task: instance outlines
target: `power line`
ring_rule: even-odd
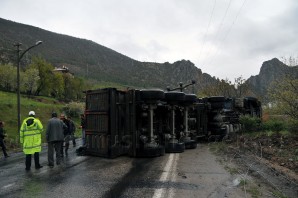
[[[243,8],[246,1],[247,0],[244,0],[234,20],[226,33],[222,41],[220,46],[216,49],[216,51],[210,60],[212,60],[208,63],[211,64],[213,62],[214,58],[218,53],[219,48],[221,48],[226,39],[228,35],[231,31],[231,30],[238,18],[241,12],[242,8]]]
[[[205,34],[203,39],[203,43],[201,49],[199,53],[199,59],[200,61],[201,54],[204,48],[206,36],[209,30],[209,29],[211,22],[211,21],[213,17],[214,9],[215,11],[216,0],[215,0],[213,6],[211,14],[209,20]]]
[[[223,17],[220,23],[219,27],[216,32],[214,40],[216,41],[218,37],[220,31],[223,25],[229,9],[231,4],[232,0],[230,0],[226,9]],[[207,47],[205,59],[204,59],[205,61],[207,57],[208,57],[210,49],[210,46],[208,49]],[[205,62],[203,62],[202,64],[203,66]]]

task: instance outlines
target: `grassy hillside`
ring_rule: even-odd
[[[17,120],[18,122],[17,113],[17,94],[13,93],[4,92],[0,91],[0,120],[5,121],[5,130],[7,135],[6,139],[6,143],[9,148],[9,152],[12,149],[17,149],[20,147],[19,138],[19,134],[17,128]],[[58,101],[51,98],[41,97],[37,97],[29,98],[25,96],[21,96],[21,123],[26,117],[27,119],[28,112],[32,110],[36,112],[36,117],[40,119],[44,127],[44,131],[42,135],[43,141],[45,143],[45,131],[48,119],[52,118],[51,117],[51,113],[54,111],[60,114],[65,104],[61,103]],[[77,129],[76,134],[77,138],[80,134],[78,127],[80,124],[79,118],[73,118],[75,122]]]

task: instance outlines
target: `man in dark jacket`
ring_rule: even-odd
[[[6,147],[4,141],[5,136],[4,131],[4,122],[0,121],[0,145],[2,148],[3,153],[5,157],[5,158],[9,157],[9,156],[6,151]]]
[[[68,155],[69,143],[70,139],[71,141],[71,129],[69,120],[65,117],[65,114],[61,114],[60,117],[61,121],[62,120],[66,127],[64,127],[64,136],[65,150],[65,154],[66,156]],[[63,157],[63,146],[61,149],[61,154]]]
[[[53,112],[55,113],[52,113],[52,117],[48,122],[46,132],[46,137],[48,144],[48,165],[51,167],[55,166],[54,165],[54,150],[55,148],[56,156],[56,163],[58,166],[61,162],[61,151],[60,153],[63,144],[64,136],[63,132],[64,132],[65,125],[61,120],[57,118],[57,113]]]
[[[67,118],[69,121],[69,129],[71,134],[71,138],[73,146],[74,147],[76,147],[76,143],[75,136],[76,127],[74,121],[70,119],[72,118],[69,116]]]
[[[85,133],[86,123],[85,115],[83,114],[81,114],[81,124],[80,128],[82,129],[82,146],[85,146],[86,142],[86,137]]]

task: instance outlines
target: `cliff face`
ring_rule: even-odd
[[[247,81],[251,88],[256,94],[265,98],[269,97],[268,96],[268,90],[273,82],[277,81],[287,76],[288,75],[290,75],[295,78],[298,78],[298,66],[288,66],[283,63],[276,58],[273,59],[268,61],[264,62],[261,67],[259,74],[255,76],[251,76]]]
[[[195,66],[192,62],[184,60],[181,60],[176,62],[172,64],[168,63],[159,64],[155,69],[155,75],[155,79],[159,79],[161,85],[164,87],[171,86],[169,87],[174,88],[178,86],[179,82],[183,82],[185,84],[189,83],[193,80],[196,80],[195,89],[196,92],[201,89],[211,84],[216,82],[217,80],[209,75],[209,74],[202,73],[202,71]]]

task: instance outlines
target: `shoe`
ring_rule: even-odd
[[[26,172],[30,171],[30,168],[28,169],[29,168],[25,168]]]
[[[55,165],[49,164],[47,165],[51,168],[55,167],[53,166]]]
[[[38,167],[35,167],[35,169],[40,169],[44,166],[39,165]]]
[[[7,158],[11,156],[7,155],[4,157]]]

